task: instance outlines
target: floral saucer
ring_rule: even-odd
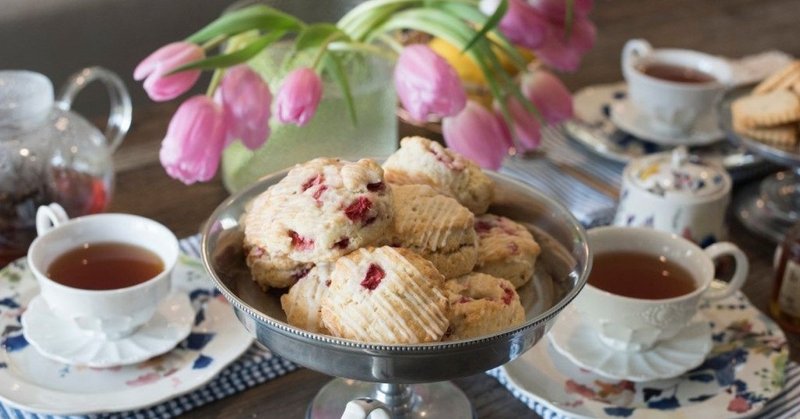
[[[169,351],[186,338],[191,332],[195,313],[188,296],[182,292],[175,292],[166,297],[159,306],[154,316],[130,335],[124,338],[111,340],[89,334],[79,329],[70,321],[53,313],[41,296],[34,297],[21,317],[24,338],[44,356],[51,359],[73,365],[80,365],[97,368],[104,368],[138,363]]]
[[[17,408],[42,413],[60,415],[74,415],[138,409],[152,405],[190,391],[208,382],[227,365],[241,355],[252,344],[252,338],[240,325],[225,299],[212,287],[199,261],[187,256],[181,256],[173,274],[173,288],[183,292],[191,302],[193,308],[191,333],[174,349],[164,354],[137,364],[107,368],[68,365],[44,357],[25,338],[20,320],[27,306],[38,293],[38,284],[21,258],[0,271],[0,402]]]
[[[630,381],[609,379],[578,367],[552,347],[551,342],[541,342],[516,360],[492,372],[518,397],[534,403],[528,403],[544,413],[582,418],[592,417],[615,418],[645,418],[675,416],[691,418],[708,417],[720,417],[735,418],[753,415],[763,408],[766,402],[780,392],[784,384],[788,350],[785,336],[774,322],[750,304],[741,293],[722,300],[701,305],[701,312],[711,322],[713,347],[703,364],[679,377],[639,383]]]
[[[575,364],[607,378],[640,382],[676,377],[701,364],[712,347],[711,328],[707,320],[700,314],[673,338],[659,343],[649,350],[640,352],[615,350],[603,343],[591,327],[573,306],[569,306],[560,315],[556,323],[547,335],[556,350]]]
[[[676,146],[680,145],[695,146],[708,145],[726,138],[723,132],[719,127],[717,115],[712,112],[702,115],[697,119],[692,129],[687,132],[678,134],[664,133],[655,128],[651,118],[643,113],[629,100],[625,98],[616,102],[611,108],[610,118],[614,124],[621,129],[642,139],[665,146]]]
[[[638,157],[668,150],[673,147],[658,144],[645,140],[620,129],[611,120],[612,107],[627,100],[627,85],[623,82],[585,87],[573,95],[575,118],[563,123],[563,130],[568,137],[596,155],[612,161],[625,164]],[[727,141],[722,141],[706,146],[690,148],[691,154],[707,162],[711,162],[726,168],[735,180],[743,179],[766,173],[765,169],[771,168],[763,159],[745,151],[743,147],[738,147]]]

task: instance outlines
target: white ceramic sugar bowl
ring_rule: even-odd
[[[689,239],[704,247],[726,237],[725,212],[730,200],[731,178],[723,168],[700,161],[690,160],[686,147],[679,147],[671,152],[655,154],[632,161],[624,168],[619,204],[614,221],[614,225],[625,226],[649,227],[674,233]]]

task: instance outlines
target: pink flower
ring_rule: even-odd
[[[541,139],[540,125],[535,115],[531,113],[515,98],[511,97],[507,102],[506,105],[513,122],[511,127],[505,126],[509,136],[513,135],[514,143],[522,152],[536,149],[540,145]],[[498,105],[495,105],[495,111],[501,123],[506,124],[502,118],[499,113]]]
[[[562,23],[565,21],[567,0],[527,0],[527,3],[536,10],[549,21]],[[573,16],[586,17],[593,7],[594,0],[575,0],[573,3]]]
[[[205,54],[203,49],[195,44],[187,42],[175,42],[162,47],[147,57],[135,68],[133,76],[136,81],[145,79],[143,87],[153,101],[165,101],[173,99],[189,90],[200,77],[200,70],[190,70],[170,75],[166,74],[183,65],[204,58]]]
[[[161,163],[171,177],[178,179],[188,185],[198,181],[208,181],[214,176],[217,170],[224,145],[226,128],[222,108],[209,97],[202,95],[198,95],[190,98],[180,106],[170,122],[166,136],[163,140],[159,155]]]
[[[499,168],[511,145],[510,138],[495,114],[475,102],[470,100],[458,115],[444,118],[442,126],[445,141],[450,148],[477,162],[482,167],[495,170]]]
[[[245,65],[238,65],[227,70],[215,95],[215,99],[222,107],[227,128],[226,145],[237,139],[241,140],[245,146],[252,150],[259,148],[266,141],[270,134],[269,119],[271,114],[270,110],[272,99],[272,95],[268,86],[258,74]]]
[[[537,58],[547,65],[563,71],[575,71],[579,67],[582,56],[594,46],[596,35],[596,27],[586,18],[576,16],[573,22],[571,33],[567,34],[563,23],[549,23],[549,33],[544,43],[535,50]]]
[[[570,92],[558,78],[546,71],[540,69],[524,76],[521,82],[521,88],[523,95],[532,102],[547,123],[554,124],[567,120],[573,116],[573,107],[572,98]]]
[[[398,96],[403,106],[414,120],[425,121],[430,114],[444,117],[456,115],[464,108],[467,98],[459,76],[449,63],[426,45],[416,44],[403,48],[396,65],[394,75],[395,88]]]
[[[317,108],[322,96],[323,88],[322,81],[318,75],[310,68],[300,68],[291,72],[284,80],[276,97],[276,112],[278,120],[282,123],[291,123],[301,126],[306,124],[313,116]]]
[[[513,43],[529,49],[536,49],[544,43],[548,32],[548,26],[546,20],[534,9],[523,0],[509,0],[508,5],[508,9],[499,24],[499,29]]]

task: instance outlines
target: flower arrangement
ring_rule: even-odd
[[[445,143],[487,168],[497,169],[508,154],[537,148],[542,124],[559,122],[572,116],[571,96],[562,83],[541,65],[564,71],[574,71],[594,42],[595,30],[587,16],[594,3],[590,0],[368,0],[352,9],[335,24],[325,23],[307,24],[294,17],[264,5],[256,5],[225,14],[183,41],[167,44],[143,60],[134,70],[134,79],[143,81],[144,90],[155,101],[169,101],[187,92],[197,82],[202,71],[214,70],[206,95],[193,96],[180,105],[170,123],[160,151],[160,160],[169,175],[188,184],[211,179],[217,171],[222,150],[233,141],[240,141],[251,150],[261,147],[270,135],[269,120],[301,126],[313,118],[323,93],[323,76],[338,83],[347,100],[353,123],[360,123],[353,107],[349,78],[342,64],[359,53],[377,54],[395,60],[394,86],[401,104],[413,120],[424,121],[432,117],[441,119]],[[493,102],[489,107],[469,99],[456,69],[426,43],[402,44],[397,35],[407,31],[421,32],[442,40],[456,48],[479,69]],[[276,94],[260,75],[245,63],[273,43],[288,41],[292,46],[283,63],[291,69],[277,87]],[[312,57],[308,65],[293,65],[299,56]],[[534,53],[535,65],[521,52],[521,48]]]

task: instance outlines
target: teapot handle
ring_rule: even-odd
[[[131,98],[122,80],[114,73],[104,68],[95,66],[85,68],[71,75],[56,99],[56,106],[65,111],[69,111],[75,98],[82,89],[95,80],[101,81],[106,87],[110,102],[110,110],[105,133],[111,152],[115,151],[130,128],[132,116]]]

